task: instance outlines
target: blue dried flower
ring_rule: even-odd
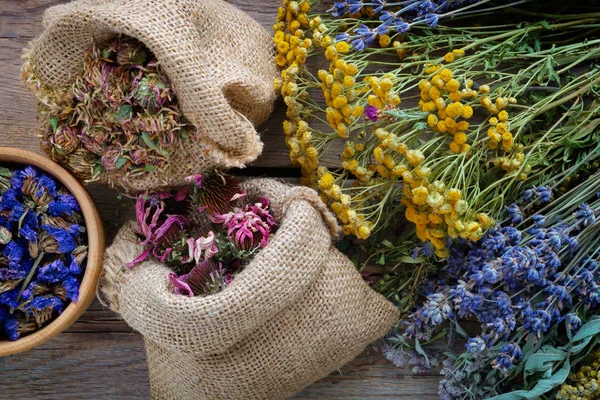
[[[20,236],[24,237],[24,238],[30,242],[34,242],[37,241],[37,231],[26,225],[27,226],[23,226],[19,231]]]
[[[6,318],[3,323],[4,329],[7,334],[9,338],[9,339],[14,341],[18,339],[20,337],[19,324],[17,318],[13,316]]]
[[[26,311],[30,313],[41,312],[55,312],[62,313],[63,309],[63,302],[58,297],[54,296],[39,296],[31,300],[26,307]]]
[[[18,269],[20,263],[26,253],[26,246],[22,243],[18,243],[18,239],[16,240],[11,240],[6,246],[3,251],[3,256],[7,259],[9,263],[9,267],[12,268]]]
[[[63,281],[63,287],[66,293],[67,298],[75,302],[77,302],[78,301],[79,291],[80,282],[76,278],[72,277],[69,277]]]
[[[60,216],[65,215],[72,216],[74,211],[81,212],[78,204],[74,197],[70,194],[60,194],[57,199],[51,201],[48,205],[48,213],[53,216]]]
[[[523,220],[523,216],[521,210],[517,205],[513,203],[507,209],[509,217],[511,224],[516,225],[522,222]]]
[[[11,308],[15,308],[19,306],[20,302],[16,299],[18,299],[19,292],[18,288],[15,288],[4,292],[0,294],[0,304],[6,305],[7,306]]]
[[[47,251],[63,254],[72,252],[77,246],[73,237],[73,233],[63,229],[57,228],[47,225],[42,225],[41,228],[47,232],[54,241],[55,242],[50,244],[57,244],[59,248],[50,250],[51,249],[46,248]]]
[[[0,268],[0,281],[3,282],[3,281],[16,280],[23,279],[26,275],[26,271],[21,269]]]
[[[479,337],[472,337],[474,338],[470,338],[465,346],[466,347],[468,352],[475,354],[478,354],[484,351],[487,347],[487,345],[485,341]]]
[[[2,256],[7,267],[0,268],[0,284],[4,291],[0,296],[0,319],[6,335],[14,341],[24,334],[42,326],[57,313],[61,313],[64,308],[66,300],[77,301],[79,294],[80,277],[83,272],[80,264],[84,261],[87,250],[81,234],[85,230],[75,222],[82,220],[79,207],[73,195],[69,194],[50,176],[32,167],[12,171],[9,188],[5,190],[0,199],[0,211],[6,211],[0,216]],[[53,292],[59,296],[48,294]]]
[[[51,284],[60,282],[64,280],[68,277],[69,273],[69,268],[66,267],[62,260],[58,259],[40,268],[38,275],[38,280],[42,283],[46,283]]]

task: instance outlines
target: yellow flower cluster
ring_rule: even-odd
[[[402,46],[402,42],[396,40],[394,41],[393,41],[392,45],[396,51],[397,54],[400,59],[400,60],[404,60],[407,54],[407,48]]]
[[[335,177],[323,167],[319,167],[317,173],[319,177],[318,186],[321,192],[323,200],[327,203],[331,201],[330,206],[331,210],[335,213],[342,224],[344,235],[352,234],[361,239],[367,239],[371,234],[373,226],[372,222],[365,220],[364,215],[359,215],[351,206],[351,197],[347,194],[343,194],[341,187],[335,183]]]
[[[376,107],[380,110],[390,109],[400,104],[401,100],[399,96],[392,90],[394,85],[393,80],[393,74],[385,74],[382,79],[374,76],[368,76],[363,79],[366,84],[365,91],[369,91],[372,93],[367,96],[369,106],[370,105]]]
[[[282,68],[295,63],[300,66],[304,64],[308,55],[308,51],[312,45],[312,40],[305,37],[305,30],[312,21],[309,21],[308,14],[310,7],[310,2],[307,0],[295,1],[283,0],[283,7],[279,7],[276,23],[273,27],[275,33],[274,37],[274,41],[277,47],[276,64]]]
[[[471,96],[471,92],[467,86],[466,91],[460,91],[460,84],[453,76],[453,72],[447,68],[438,69],[437,67],[433,66],[425,69],[431,73],[436,72],[429,80],[421,80],[418,86],[420,93],[420,97],[419,106],[422,111],[430,113],[427,119],[428,125],[436,132],[449,133],[453,138],[450,144],[451,151],[455,153],[463,153],[469,150],[470,146],[467,142],[467,136],[466,131],[470,125],[468,121],[473,115],[473,109],[470,105],[463,102],[463,95],[465,99]],[[453,53],[448,53],[452,58],[453,62],[455,56]]]
[[[556,400],[589,400],[600,399],[600,373],[597,372],[600,367],[600,350],[596,350],[589,354],[587,359],[591,360],[581,367],[578,372],[571,372],[569,376],[570,384],[563,383],[556,394]]]
[[[497,97],[494,102],[487,94],[489,93],[490,89],[488,85],[481,85],[478,92],[485,95],[480,98],[480,104],[486,108],[491,114],[497,115],[503,110],[510,104],[516,104],[517,100],[513,97]]]
[[[318,75],[321,82],[322,90],[327,104],[326,115],[327,120],[331,127],[335,129],[341,138],[345,139],[349,137],[349,126],[358,118],[363,115],[364,109],[361,105],[351,104],[357,100],[357,93],[354,87],[356,83],[354,78],[358,72],[357,67],[353,64],[346,64],[343,59],[338,58],[330,64],[330,72],[323,70],[319,70]],[[341,44],[348,44],[345,42],[338,42],[336,48]]]
[[[309,21],[308,15],[311,5],[310,0],[282,0],[283,7],[279,7],[276,23],[273,27],[274,31],[274,41],[277,47],[276,63],[282,69],[281,76],[275,80],[274,86],[282,95],[287,107],[286,113],[288,120],[284,121],[283,128],[286,138],[286,143],[290,149],[290,158],[293,163],[302,165],[303,177],[300,182],[305,185],[315,187],[316,183],[316,169],[318,165],[318,150],[311,143],[312,134],[309,126],[302,116],[305,109],[297,99],[305,99],[309,94],[305,92],[299,93],[297,82],[309,52],[315,46],[328,46],[332,41],[330,37],[325,34],[327,29],[318,16]],[[312,39],[305,34],[306,29],[312,29]]]
[[[449,253],[445,243],[448,236],[453,239],[459,237],[476,241],[480,239],[484,231],[492,227],[496,222],[485,213],[480,213],[474,216],[467,201],[463,199],[461,191],[455,188],[447,188],[443,182],[439,181],[430,182],[428,178],[431,173],[430,169],[423,165],[424,157],[423,153],[418,150],[407,150],[406,157],[412,169],[405,165],[402,177],[405,184],[403,191],[404,197],[401,201],[406,207],[406,219],[416,224],[416,234],[422,242],[429,242],[434,246],[436,255],[440,257],[447,257]]]
[[[514,143],[514,138],[512,134],[509,130],[508,115],[507,111],[504,110],[497,113],[497,117],[493,117],[489,119],[490,126],[488,129],[488,136],[489,140],[488,145],[491,150],[496,149],[501,142],[502,148],[506,153],[512,150]]]
[[[361,142],[356,144],[351,141],[347,141],[343,152],[342,153],[342,160],[341,167],[350,172],[356,177],[361,184],[367,185],[371,184],[375,169],[370,167],[366,168],[357,162],[356,155],[364,150],[364,146]]]
[[[518,173],[518,178],[522,180],[526,180],[528,175],[531,171],[531,166],[527,163],[523,169],[522,167],[525,160],[525,154],[519,150],[514,154],[513,158],[505,157],[499,157],[493,160],[495,166],[501,168],[505,171],[510,175],[517,175]]]
[[[368,170],[372,173],[377,173],[383,178],[387,179],[391,177],[397,178],[402,177],[402,174],[410,168],[404,163],[398,163],[397,156],[406,157],[408,150],[408,146],[400,141],[396,134],[389,132],[383,128],[374,129],[374,135],[377,139],[377,144],[373,150],[372,154],[375,162],[368,165]]]

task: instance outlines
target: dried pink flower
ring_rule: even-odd
[[[238,208],[232,212],[224,214],[216,214],[210,217],[213,222],[226,228],[228,237],[239,249],[246,250],[251,250],[257,247],[263,248],[267,246],[270,235],[277,225],[271,213],[268,199],[261,197],[261,202],[246,206],[241,209]]]
[[[136,217],[138,225],[138,232],[143,238],[141,245],[146,248],[144,252],[134,260],[126,265],[130,268],[146,259],[151,253],[163,263],[172,250],[171,243],[176,242],[181,236],[183,231],[189,224],[189,220],[185,217],[181,215],[165,214],[166,200],[172,200],[177,201],[178,195],[174,196],[165,192],[161,192],[148,196],[141,195],[137,197],[136,206]]]
[[[186,242],[188,246],[189,253],[187,258],[182,261],[184,262],[191,262],[192,260],[197,263],[208,260],[214,256],[218,252],[218,248],[215,242],[215,236],[214,232],[210,231],[206,237],[201,237],[197,239],[189,238]]]

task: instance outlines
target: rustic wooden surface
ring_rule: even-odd
[[[149,386],[142,338],[111,312],[95,301],[85,314],[69,329],[44,345],[26,353],[0,359],[0,399],[143,399],[149,397]],[[43,9],[66,0],[0,0],[0,146],[12,146],[39,152],[37,141],[33,135],[36,126],[34,98],[26,90],[19,78],[22,47],[40,32]],[[375,350],[367,349],[364,354],[348,365],[302,391],[294,398],[301,399],[357,399],[368,398],[391,399],[436,399],[438,376],[434,373],[416,376],[387,362]],[[260,128],[265,144],[264,154],[243,173],[247,175],[261,175],[285,177],[297,177],[300,173],[291,166],[281,130],[283,107],[279,104],[271,118]],[[114,192],[92,184],[89,188],[106,221],[109,238],[113,235],[124,217],[131,216],[131,203],[127,200],[118,200]],[[228,0],[250,14],[270,30],[279,0]]]

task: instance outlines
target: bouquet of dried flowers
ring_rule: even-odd
[[[70,301],[77,302],[87,254],[85,227],[79,206],[74,196],[52,177],[31,166],[15,168],[0,167],[0,323],[2,327],[0,336],[15,340],[42,327],[63,311]]]
[[[491,12],[483,3],[413,1],[399,3],[350,1],[338,2],[326,14],[319,14],[320,1],[285,1],[274,25],[281,76],[275,83],[288,107],[283,128],[292,161],[302,167],[303,183],[317,189],[344,226],[344,232],[365,239],[380,230],[390,236],[389,217],[401,212],[414,227],[418,240],[431,246],[438,258],[448,257],[447,239],[462,238],[477,242],[497,221],[505,206],[525,188],[538,184],[550,175],[553,158],[576,142],[597,112],[597,104],[582,101],[583,96],[594,97],[600,74],[592,61],[599,56],[593,31],[598,14],[544,15],[537,19],[527,14],[532,6],[503,2],[496,7],[518,16],[500,25],[474,24],[473,15]],[[589,161],[586,155],[598,150],[595,142],[579,149],[575,168]],[[458,26],[444,26],[437,22],[451,15],[459,18]],[[321,70],[309,61],[322,53],[326,61]],[[450,3],[459,8],[448,10]]]
[[[388,343],[405,348],[414,348],[425,357],[426,344],[436,338],[447,337],[451,343],[459,336],[468,340],[463,352],[447,352],[448,358],[443,371],[445,378],[439,386],[442,398],[454,398],[467,392],[472,399],[484,398],[518,389],[520,394],[528,390],[539,396],[564,382],[566,375],[556,372],[561,366],[568,374],[569,366],[564,367],[564,352],[576,356],[600,330],[597,318],[600,302],[600,268],[600,176],[597,172],[581,184],[553,200],[553,188],[540,186],[525,191],[521,200],[506,209],[503,222],[484,234],[476,244],[463,239],[451,245],[449,257],[439,276],[433,275],[423,289],[426,301],[400,325],[405,329],[388,337]],[[532,356],[540,358],[548,367],[554,380],[542,384],[532,375],[541,371],[530,365]],[[461,325],[464,319],[480,324],[478,335],[469,334]],[[549,347],[562,349],[561,357],[555,359],[541,352],[550,353]],[[514,381],[522,373],[533,376],[523,384]],[[397,352],[388,348],[388,356],[401,362]]]
[[[167,76],[162,72],[158,60],[143,43],[131,38],[121,36],[102,44],[93,43],[85,54],[84,68],[71,87],[56,89],[47,86],[38,79],[31,65],[31,59],[27,59],[23,67],[22,78],[38,99],[38,115],[41,120],[40,128],[41,147],[51,159],[70,169],[78,178],[88,181],[107,180],[112,185],[122,185],[126,182],[118,179],[133,179],[142,177],[153,171],[164,175],[168,167],[169,158],[192,140],[197,140],[197,130],[182,114],[177,104],[177,99]]]
[[[152,256],[174,270],[169,276],[175,292],[189,296],[214,294],[224,289],[252,258],[259,251],[268,245],[270,237],[276,232],[277,224],[271,212],[269,198],[261,197],[259,202],[251,204],[242,204],[245,194],[236,179],[216,171],[208,174],[191,176],[187,178],[191,185],[172,192],[161,192],[149,195],[139,195],[136,204],[137,229],[144,251],[127,266],[132,267]]]

